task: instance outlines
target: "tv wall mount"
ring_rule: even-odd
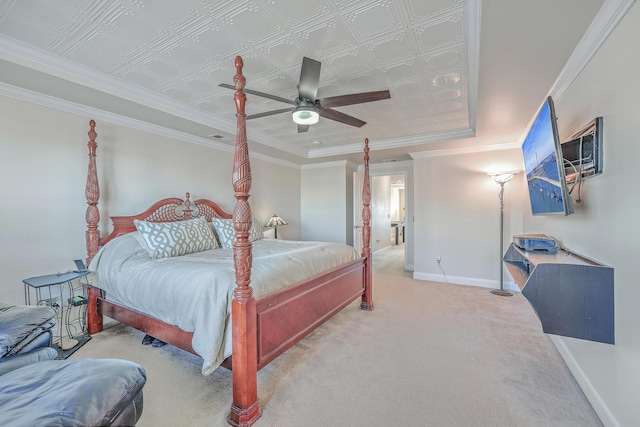
[[[562,154],[564,162],[566,180],[567,184],[573,184],[569,192],[572,193],[576,185],[578,186],[578,195],[576,199],[577,204],[581,202],[580,192],[581,182],[583,179],[601,174],[603,170],[603,117],[597,117],[591,121],[566,141],[561,144]]]
[[[585,178],[597,175],[602,173],[603,165],[602,151],[603,139],[603,117],[597,117],[590,122],[582,129],[573,135],[566,141],[561,144],[562,154],[565,161],[565,168],[567,183],[573,183],[581,178]]]

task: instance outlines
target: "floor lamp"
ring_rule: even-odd
[[[504,225],[504,185],[508,182],[515,176],[517,172],[502,172],[498,173],[488,173],[488,175],[492,177],[495,182],[500,185],[499,199],[500,201],[500,270],[500,289],[495,289],[490,292],[494,294],[502,296],[512,296],[513,293],[504,289],[503,272],[503,247]]]

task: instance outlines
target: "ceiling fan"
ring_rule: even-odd
[[[320,117],[329,119],[357,127],[362,127],[366,122],[330,108],[383,100],[391,98],[388,90],[359,93],[322,98],[317,98],[321,65],[320,62],[307,57],[303,57],[298,88],[298,97],[293,100],[248,89],[243,90],[247,93],[293,105],[292,107],[255,114],[247,116],[248,120],[288,112],[292,112],[293,121],[297,124],[298,133],[307,132],[310,125],[317,123]],[[235,86],[223,83],[218,86],[235,90]]]

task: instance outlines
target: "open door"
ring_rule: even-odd
[[[362,215],[362,203],[363,179],[363,172],[359,172],[353,172],[353,184],[354,186],[353,191],[354,197],[353,220],[353,230],[354,234],[353,238],[354,246],[358,253],[362,253],[363,246],[362,231],[363,222]]]

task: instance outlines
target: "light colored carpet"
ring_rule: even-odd
[[[348,307],[258,373],[258,391],[263,414],[256,426],[543,426],[598,426],[602,425],[549,338],[542,331],[537,317],[523,296],[499,297],[482,288],[413,280],[402,268],[402,246],[376,254],[374,258],[374,312],[360,311],[357,302]],[[200,374],[201,359],[170,346],[156,348],[140,345],[143,333],[112,322],[71,357],[78,358],[101,357],[133,360],[147,368],[148,381],[144,389],[144,411],[138,426],[224,426],[231,403],[231,373],[221,367],[207,378]]]

